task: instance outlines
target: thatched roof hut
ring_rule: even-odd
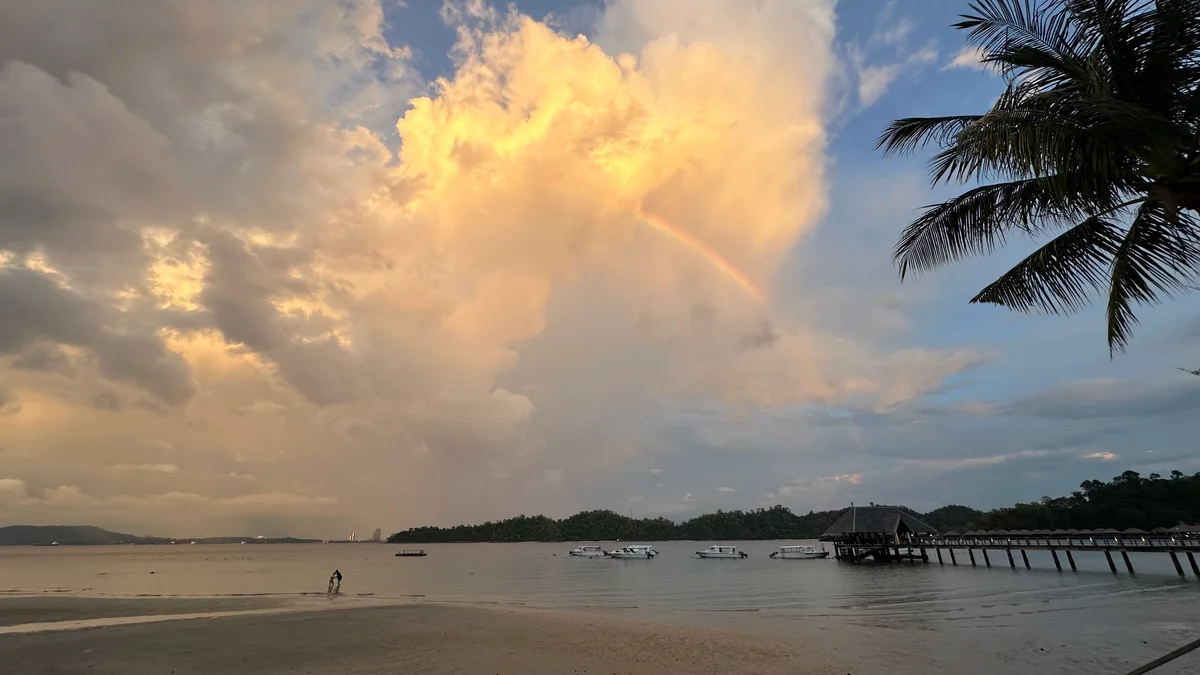
[[[842,538],[858,534],[879,534],[888,535],[917,534],[935,534],[937,530],[920,520],[914,515],[897,507],[876,506],[872,507],[852,507],[826,530],[822,538]]]

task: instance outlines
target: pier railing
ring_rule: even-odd
[[[945,564],[941,549],[947,550],[951,565],[958,565],[955,550],[966,550],[971,566],[976,566],[975,552],[981,552],[984,564],[988,567],[992,566],[988,551],[1004,550],[1009,566],[1016,568],[1013,552],[1019,552],[1025,568],[1031,567],[1025,551],[1034,550],[1049,551],[1057,569],[1063,570],[1058,553],[1063,552],[1072,571],[1077,569],[1072,552],[1091,551],[1103,553],[1111,570],[1115,573],[1117,569],[1112,553],[1119,553],[1130,574],[1135,574],[1128,553],[1168,553],[1178,575],[1186,576],[1178,554],[1184,554],[1194,575],[1200,578],[1200,568],[1194,555],[1200,552],[1200,532],[1188,530],[1160,532],[1077,531],[1025,532],[990,531],[937,534],[894,534],[856,535],[835,539],[836,559],[858,562],[870,557],[880,561],[917,560],[929,561],[928,549],[934,549],[939,564]]]
[[[1185,551],[1200,551],[1200,538],[1191,533],[1174,535],[1150,534],[1100,533],[1025,534],[1011,533],[969,533],[904,537],[900,540],[907,544],[926,547],[963,548],[1021,548],[1033,550],[1055,549],[1086,549],[1090,550],[1121,549],[1146,552]]]

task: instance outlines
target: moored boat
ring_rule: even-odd
[[[605,552],[599,545],[586,545],[584,546],[579,546],[569,551],[569,556],[584,557],[605,557]]]
[[[406,549],[399,552],[394,555],[397,557],[423,557],[427,555],[426,551],[423,549]]]
[[[652,559],[658,554],[652,546],[644,545],[629,545],[622,548],[605,552],[605,555],[611,558],[622,559]]]
[[[808,545],[794,545],[790,546],[782,546],[770,554],[769,558],[792,559],[825,559],[830,553],[822,547],[819,551],[816,546]]]
[[[737,546],[727,545],[713,545],[702,551],[697,551],[695,554],[701,558],[710,559],[732,559],[747,558],[748,554],[744,551],[740,551]]]

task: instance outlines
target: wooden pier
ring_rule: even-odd
[[[1019,550],[1024,567],[1030,567],[1026,550],[1050,551],[1056,569],[1062,571],[1063,565],[1059,553],[1063,554],[1071,570],[1076,571],[1077,567],[1073,554],[1080,552],[1103,553],[1109,568],[1114,574],[1119,571],[1113,554],[1119,554],[1124,567],[1131,575],[1136,573],[1128,553],[1168,553],[1176,572],[1182,577],[1188,576],[1180,558],[1185,558],[1192,574],[1200,579],[1200,569],[1196,557],[1200,550],[1200,528],[1188,528],[1149,533],[1132,530],[1121,532],[1115,530],[995,531],[979,531],[900,537],[902,546],[935,550],[939,564],[946,564],[940,552],[944,548],[950,551],[951,564],[958,564],[953,555],[955,549],[968,551],[972,565],[977,565],[973,553],[981,550],[987,567],[991,566],[987,551],[1005,551],[1009,567],[1016,568],[1013,552]]]
[[[857,564],[868,559],[880,562],[911,561],[930,562],[930,550],[940,565],[959,565],[955,551],[967,551],[964,565],[993,567],[990,552],[1003,552],[1005,558],[995,561],[1015,569],[1018,563],[1014,553],[1019,553],[1023,567],[1031,568],[1027,551],[1049,551],[1056,569],[1063,571],[1063,557],[1072,572],[1077,570],[1074,552],[1103,553],[1111,572],[1119,573],[1114,554],[1118,554],[1124,568],[1132,575],[1136,573],[1128,553],[1167,553],[1178,575],[1185,578],[1188,572],[1200,579],[1200,526],[1179,525],[1174,528],[1159,528],[1152,532],[1131,529],[1126,531],[1108,530],[979,531],[939,533],[906,511],[893,507],[852,507],[820,539],[834,542],[836,559]]]

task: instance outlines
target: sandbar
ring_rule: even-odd
[[[31,623],[58,621],[74,621],[100,618],[208,612],[238,611],[279,607],[285,602],[281,599],[265,597],[193,598],[116,598],[56,596],[46,597],[13,596],[0,598],[0,627]]]
[[[142,675],[220,673],[224,675],[377,673],[559,675],[655,674],[660,675],[740,675],[749,674],[830,675],[848,672],[825,661],[819,648],[806,653],[795,643],[733,631],[693,628],[601,616],[524,609],[411,603],[403,605],[355,607],[352,603],[329,611],[299,611],[111,626],[56,632],[0,635],[0,660],[6,672],[23,673]],[[197,611],[192,602],[164,601],[163,613]],[[60,618],[95,615],[96,607],[65,612]],[[224,602],[223,609],[253,608],[238,599]],[[81,608],[96,601],[78,598]],[[38,621],[54,620],[43,611]]]

